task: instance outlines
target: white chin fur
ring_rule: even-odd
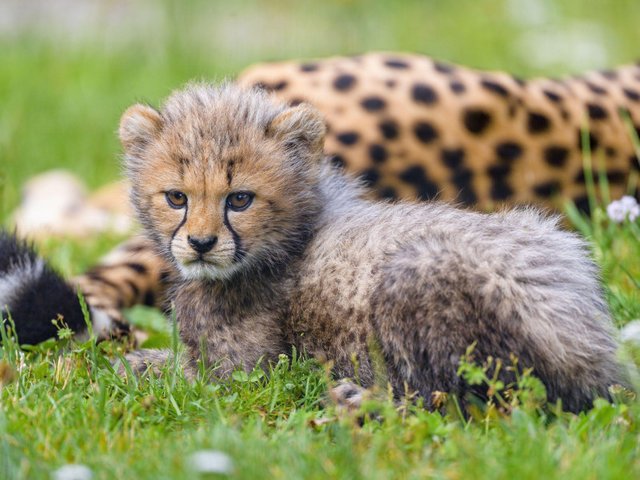
[[[235,264],[225,268],[218,267],[214,265],[202,262],[196,262],[185,265],[185,264],[178,263],[179,270],[182,277],[187,280],[204,280],[202,279],[218,280],[227,279],[234,275],[239,269],[239,265]]]

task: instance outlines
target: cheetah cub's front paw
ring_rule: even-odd
[[[332,402],[340,409],[344,409],[348,411],[355,411],[361,408],[363,402],[367,397],[368,390],[348,380],[342,379],[338,385],[330,389],[329,396]]]

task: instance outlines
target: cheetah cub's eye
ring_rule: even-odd
[[[175,190],[171,190],[164,193],[169,206],[175,209],[180,209],[185,207],[187,203],[187,196],[182,192]]]
[[[232,210],[237,212],[242,211],[248,208],[252,202],[255,195],[250,192],[235,192],[228,195],[226,202],[227,207]]]

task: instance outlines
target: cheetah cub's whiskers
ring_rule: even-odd
[[[132,184],[132,201],[148,236],[179,275],[171,294],[183,342],[192,361],[204,354],[205,365],[219,364],[218,374],[227,375],[235,368],[252,369],[260,359],[274,361],[293,347],[312,356],[332,360],[334,376],[355,378],[353,357],[357,359],[357,377],[364,388],[374,384],[374,371],[367,341],[373,338],[380,348],[390,384],[398,395],[405,391],[405,385],[423,397],[430,408],[433,392],[484,394],[456,375],[459,359],[474,341],[476,358],[509,358],[513,353],[522,367],[531,367],[546,386],[549,400],[561,399],[565,408],[575,411],[588,407],[596,396],[608,397],[608,386],[621,381],[610,317],[598,281],[598,272],[579,236],[559,229],[557,217],[546,217],[529,208],[489,215],[459,210],[443,203],[393,204],[365,200],[358,184],[333,170],[322,154],[325,126],[318,112],[306,105],[288,107],[264,93],[226,85],[193,84],[171,95],[160,111],[144,105],[133,105],[123,115],[120,127],[126,169]],[[163,355],[137,353],[127,357],[135,370]],[[513,372],[501,371],[503,381],[514,381]]]

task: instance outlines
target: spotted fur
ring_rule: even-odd
[[[381,198],[428,199],[438,198],[491,209],[503,203],[533,203],[558,206],[570,198],[583,210],[588,208],[583,170],[581,129],[588,127],[587,139],[593,154],[595,169],[603,168],[615,199],[627,191],[630,171],[638,170],[639,164],[631,142],[631,133],[620,112],[630,117],[632,129],[640,133],[640,64],[560,79],[540,78],[525,80],[503,72],[485,72],[443,63],[420,55],[372,53],[360,56],[329,58],[310,63],[291,62],[260,64],[249,68],[237,79],[241,85],[262,87],[292,105],[307,101],[323,112],[328,128],[325,150],[335,163],[360,176]]]
[[[620,111],[627,113],[636,132],[640,130],[640,66],[634,65],[562,79],[543,78],[523,80],[503,72],[483,72],[439,62],[419,55],[373,53],[355,57],[340,57],[310,62],[272,63],[252,66],[239,76],[238,83],[245,86],[259,86],[292,105],[303,101],[311,103],[323,114],[328,131],[324,149],[333,164],[357,176],[377,197],[396,199],[444,199],[488,209],[503,203],[538,203],[558,207],[563,200],[571,199],[583,210],[588,210],[580,129],[588,123],[590,132],[585,137],[591,147],[595,167],[603,166],[613,199],[623,194],[631,180],[630,173],[638,168],[627,125],[621,120]],[[166,259],[149,251],[128,259],[129,249],[125,246],[110,256],[115,268],[105,263],[78,279],[93,301],[118,320],[121,308],[151,297],[162,298],[164,287],[157,272],[167,271]],[[125,267],[130,262],[144,265],[149,275]],[[131,246],[138,248],[138,239]]]
[[[192,361],[202,356],[206,365],[219,364],[218,374],[225,375],[235,368],[252,369],[258,361],[271,361],[294,348],[320,359],[332,361],[335,376],[357,377],[366,388],[375,381],[368,345],[373,341],[381,346],[390,383],[399,395],[406,385],[430,402],[432,392],[443,391],[463,396],[473,389],[456,375],[458,359],[474,341],[478,359],[519,357],[521,367],[532,367],[546,386],[549,400],[561,400],[566,409],[575,411],[589,406],[595,396],[608,396],[608,387],[620,380],[610,319],[598,281],[597,271],[581,238],[558,228],[558,218],[544,216],[532,209],[505,211],[491,215],[461,210],[436,202],[419,204],[366,201],[360,187],[322,160],[325,128],[320,114],[309,106],[288,107],[260,92],[201,84],[173,93],[160,111],[137,104],[124,113],[120,129],[134,206],[147,234],[177,276],[171,292],[182,339]],[[135,371],[167,354],[156,352],[149,356],[139,352],[129,357]],[[230,201],[238,191],[251,193],[252,201],[240,210]],[[179,192],[187,199],[177,208],[173,202],[171,192]],[[204,247],[192,238],[215,239]],[[513,380],[511,372],[499,373],[505,381]]]
[[[87,272],[72,279],[71,283],[82,292],[87,302],[94,311],[94,322],[101,322],[95,329],[101,338],[125,335],[129,333],[129,326],[122,313],[123,309],[138,305],[156,306],[164,310],[168,307],[166,299],[170,270],[161,256],[156,253],[152,242],[143,237],[134,237],[119,246],[102,259],[99,264],[91,268]]]

